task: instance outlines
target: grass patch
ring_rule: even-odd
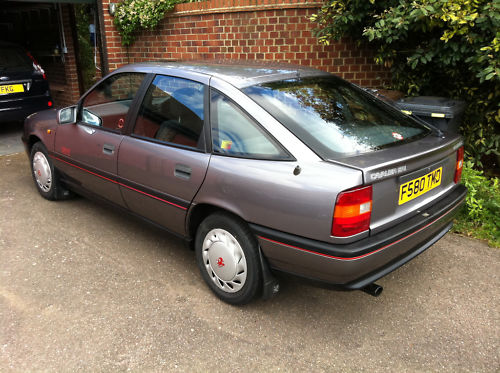
[[[468,188],[468,192],[466,200],[466,205],[461,211],[456,219],[453,231],[471,237],[486,240],[490,246],[496,247],[500,247],[500,178],[489,178],[484,175],[482,171],[474,170],[472,161],[466,161],[464,165],[462,177],[462,183]]]

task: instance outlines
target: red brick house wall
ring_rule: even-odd
[[[307,19],[318,10],[323,2],[316,0],[215,0],[202,2],[179,4],[166,17],[155,31],[141,32],[132,46],[128,48],[121,46],[121,38],[113,24],[113,20],[108,11],[109,3],[116,0],[102,0],[104,21],[104,32],[106,40],[109,69],[111,71],[125,64],[151,60],[210,60],[231,59],[251,61],[276,61],[311,66],[334,73],[358,85],[370,87],[382,87],[389,79],[389,71],[373,63],[373,54],[368,50],[358,48],[354,43],[344,40],[326,46],[320,45],[311,32],[315,25]]]

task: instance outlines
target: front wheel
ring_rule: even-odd
[[[212,291],[222,300],[231,304],[244,304],[250,302],[257,294],[261,286],[262,271],[258,255],[258,246],[255,238],[246,224],[237,218],[225,213],[214,213],[205,219],[198,228],[195,241],[195,247],[197,263],[203,278]]]
[[[52,162],[49,157],[46,147],[41,142],[37,142],[32,147],[30,155],[32,174],[37,189],[41,196],[49,200],[54,200],[61,199],[70,194],[66,191],[62,190]]]

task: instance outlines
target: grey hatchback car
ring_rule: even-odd
[[[121,67],[95,85],[73,106],[59,110],[46,110],[26,118],[23,138],[30,161],[35,185],[42,196],[50,200],[66,198],[74,192],[103,200],[182,237],[194,248],[197,264],[207,285],[220,299],[233,304],[245,304],[260,294],[269,296],[279,289],[273,271],[282,271],[350,289],[363,289],[375,296],[382,290],[374,282],[418,255],[444,236],[451,227],[454,214],[464,202],[466,188],[459,183],[463,161],[463,146],[460,136],[443,132],[404,114],[361,89],[328,73],[313,69],[287,66],[247,66],[228,64],[169,63],[145,63]]]

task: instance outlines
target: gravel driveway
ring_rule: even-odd
[[[320,372],[324,371],[367,372],[496,372],[500,371],[500,250],[489,248],[482,242],[450,234],[413,261],[377,282],[386,288],[380,298],[374,298],[364,293],[328,290],[287,276],[281,278],[282,292],[270,301],[259,301],[244,307],[229,306],[216,299],[204,284],[197,270],[193,254],[177,238],[83,198],[51,203],[39,197],[31,179],[26,154],[0,155],[0,371],[143,371],[228,372],[279,371]]]

